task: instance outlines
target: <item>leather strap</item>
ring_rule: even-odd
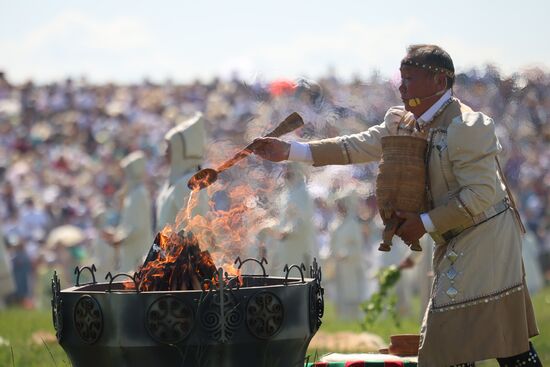
[[[472,218],[472,224],[467,226],[460,226],[452,229],[442,234],[434,233],[430,233],[430,234],[436,243],[446,243],[454,238],[467,229],[472,228],[493,218],[511,208],[510,200],[506,198],[487,209],[483,212],[477,215]]]

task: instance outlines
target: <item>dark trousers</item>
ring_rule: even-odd
[[[497,358],[500,367],[542,367],[542,364],[531,342],[529,342],[529,347],[530,347],[528,351],[511,357],[501,358]],[[475,362],[471,362],[469,363],[464,363],[457,365],[451,367],[475,367]]]

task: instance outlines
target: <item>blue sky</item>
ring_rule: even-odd
[[[241,79],[289,77],[305,76],[315,78],[333,68],[338,76],[347,77],[354,74],[368,75],[375,69],[385,76],[395,75],[407,45],[414,43],[436,43],[447,49],[455,61],[458,71],[492,62],[508,73],[536,64],[547,69],[550,64],[550,1],[541,0],[505,1],[466,0],[462,1],[358,1],[341,0],[327,1],[286,0],[270,1],[187,1],[97,0],[93,1],[61,0],[0,0],[0,70],[5,70],[11,81],[20,82],[31,78],[40,82],[84,75],[92,81],[136,82],[145,77],[160,81],[170,77],[177,81],[189,81],[197,78],[208,79],[216,75],[224,77],[238,69]]]

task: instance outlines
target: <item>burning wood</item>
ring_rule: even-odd
[[[201,284],[204,279],[213,279],[216,272],[216,268],[213,260],[208,251],[201,251],[198,240],[191,232],[180,231],[179,233],[172,233],[168,235],[162,233],[158,233],[143,264],[138,271],[139,285],[141,291],[193,290],[197,290],[201,289]]]

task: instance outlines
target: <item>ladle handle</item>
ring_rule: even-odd
[[[295,130],[300,127],[304,125],[303,119],[297,112],[293,112],[284,120],[273,130],[263,137],[279,137]]]
[[[291,132],[304,125],[303,118],[296,112],[294,112],[288,116],[273,130],[263,137],[279,137],[290,132]],[[252,153],[253,142],[248,145],[243,149],[237,153],[231,158],[223,163],[219,167],[215,168],[218,173],[223,171],[229,168],[238,162]]]

